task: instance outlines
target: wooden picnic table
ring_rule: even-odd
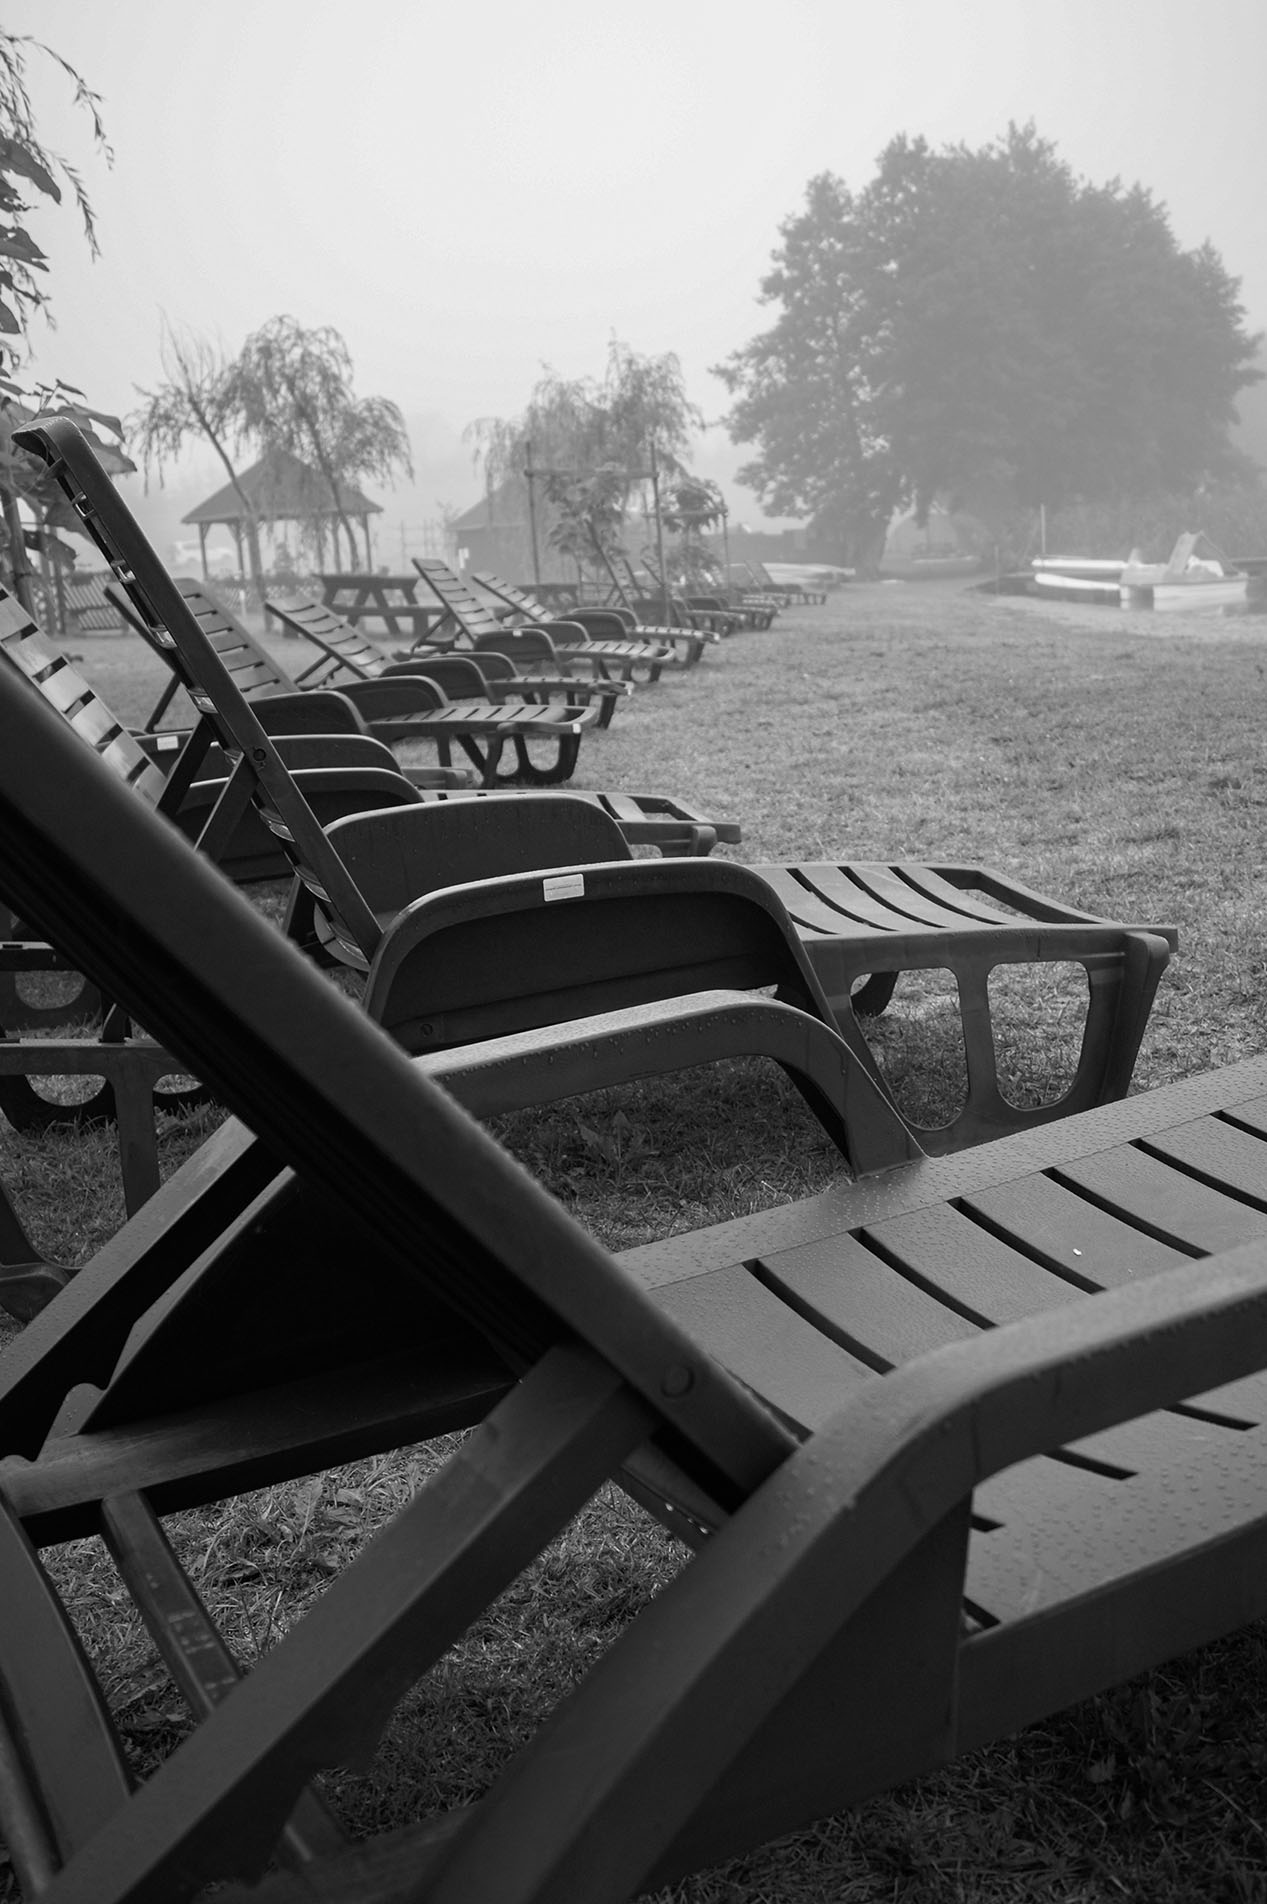
[[[337,573],[320,575],[324,605],[355,626],[366,620],[381,620],[389,637],[415,642],[424,638],[443,617],[443,611],[436,603],[418,603],[416,597],[417,573],[404,574]]]

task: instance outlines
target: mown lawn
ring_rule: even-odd
[[[1179,924],[1182,951],[1164,980],[1136,1077],[1141,1089],[1261,1051],[1267,1041],[1267,903],[1261,833],[1267,786],[1261,736],[1267,625],[1077,614],[937,588],[861,587],[714,651],[698,671],[638,694],[607,733],[586,739],[578,784],[676,792],[707,812],[743,821],[742,860],[909,857],[979,861],[1073,903],[1129,921]],[[664,1894],[682,1901],[949,1904],[949,1900],[1247,1900],[1267,1897],[1263,1635],[1257,1628],[915,1785]],[[370,1772],[336,1781],[338,1801],[367,1828],[476,1793],[499,1758],[678,1563],[677,1549],[636,1509],[614,1494],[597,1501],[410,1701]],[[839,1159],[778,1075],[738,1064],[501,1121],[501,1136],[607,1243],[618,1248],[819,1189],[837,1173]],[[421,1448],[182,1519],[175,1538],[201,1590],[248,1662],[410,1491],[438,1454]],[[0,1171],[36,1241],[66,1261],[78,1261],[121,1221],[108,1138],[20,1138],[0,1128]],[[118,1627],[117,1587],[91,1544],[60,1559],[140,1763],[165,1749],[183,1722],[141,1635]],[[874,1037],[912,1114],[934,1119],[955,1093],[953,1024],[936,984],[904,985]],[[1018,1087],[1050,1094],[1068,1062],[1077,1000],[1066,973],[1043,970],[1012,982],[1005,1001]],[[141,720],[158,690],[157,665],[132,642],[84,639],[81,663],[121,716]],[[173,1162],[208,1124],[164,1135]]]

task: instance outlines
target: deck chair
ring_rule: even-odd
[[[265,600],[265,611],[288,633],[312,643],[322,658],[296,676],[301,685],[308,680],[337,687],[348,681],[367,681],[422,671],[450,692],[448,667],[459,658],[439,652],[428,657],[426,667],[394,660],[355,626],[326,605],[313,599],[299,599],[283,605]],[[632,695],[632,683],[589,680],[564,672],[550,652],[554,666],[523,669],[510,648],[499,650],[481,650],[474,655],[483,677],[482,689],[490,699],[548,700],[561,698],[579,704],[596,703],[599,710],[598,727],[609,727],[616,704]],[[470,665],[471,657],[462,657],[463,664]]]
[[[633,680],[640,671],[653,684],[665,670],[681,669],[694,665],[703,651],[703,642],[692,637],[678,647],[662,639],[631,638],[624,626],[601,638],[589,634],[587,625],[569,618],[566,622],[552,617],[538,623],[549,634],[559,660],[589,670],[600,679]],[[444,608],[454,628],[473,646],[481,636],[500,634],[504,629],[503,619],[442,561],[413,557],[415,567]]]
[[[641,566],[650,584],[650,593],[626,553],[621,552],[607,562],[614,579],[619,572],[625,579],[625,598],[636,613],[656,612],[679,620],[681,625],[711,629],[719,636],[726,636],[756,624],[748,614],[725,605],[716,596],[692,595],[684,587],[671,583],[661,570],[655,551],[645,547],[640,553]]]
[[[717,629],[684,616],[680,621],[651,621],[628,603],[613,574],[613,599],[597,607],[581,604],[566,608],[566,619],[584,628],[591,640],[630,640],[634,642],[658,642],[678,652],[690,667],[695,665],[707,647],[722,639]],[[496,601],[523,615],[533,615],[533,625],[549,629],[561,618],[530,591],[493,574],[492,569],[476,569],[472,580]]]
[[[369,732],[388,744],[426,742],[437,746],[441,775],[452,785],[454,744],[468,757],[484,786],[503,780],[521,780],[534,784],[555,784],[571,777],[584,731],[598,722],[598,708],[562,704],[543,708],[526,703],[490,703],[483,695],[452,705],[442,689],[418,671],[383,680],[345,683],[337,691],[351,700]],[[314,686],[305,691],[232,614],[194,582],[183,578],[177,585],[241,691],[253,700],[332,691]],[[129,604],[126,592],[113,583],[105,592],[147,641],[150,634]],[[537,765],[528,750],[529,739],[548,741],[554,751],[546,766]],[[179,682],[174,682],[151,712],[150,726],[158,724]],[[501,757],[508,744],[516,762],[510,774],[500,773]],[[425,769],[419,785],[436,785],[435,770]]]
[[[632,683],[568,676],[545,629],[515,627],[476,637],[469,656],[440,650],[426,655],[426,669],[445,685],[448,670],[474,659],[499,693],[513,680],[516,690],[528,694],[565,692],[600,702],[599,727],[608,726],[615,703],[633,693]],[[617,821],[630,846],[652,845],[671,858],[704,856],[716,843],[737,844],[742,836],[737,823],[701,816],[684,803],[669,796],[569,789],[570,795],[586,800]],[[412,671],[418,664],[391,660],[356,628],[318,604],[266,605],[266,611],[317,647],[330,665],[303,670],[295,679],[341,685],[346,673],[365,680]],[[478,797],[517,798],[517,789],[484,790]],[[426,794],[436,804],[448,804],[455,796],[443,789]]]
[[[668,857],[696,857],[708,854],[716,844],[738,844],[742,830],[737,822],[701,815],[686,803],[669,796],[605,791],[572,790],[572,797],[588,801],[616,820],[630,845],[652,846]],[[515,799],[524,791],[517,787],[473,788],[468,770],[436,768],[401,770],[416,787],[422,801],[446,804],[457,798]],[[216,600],[190,580],[177,579],[174,584],[195,614],[201,626],[214,635],[222,613]],[[332,689],[305,669],[293,681],[316,701],[328,693],[346,699],[349,682]],[[241,671],[235,642],[216,643],[232,676],[241,682]],[[107,589],[132,628],[138,629],[136,610],[115,584]],[[224,612],[224,618],[273,669],[275,664],[237,620]],[[271,730],[273,709],[281,703],[272,693],[252,703]],[[160,718],[181,680],[174,674],[171,690],[161,698],[150,722]],[[406,664],[394,664],[391,675],[417,672]],[[443,650],[431,658],[439,664],[450,659]],[[166,743],[169,737],[163,732],[155,734],[155,743]],[[622,683],[606,683],[614,693],[622,693]],[[304,706],[302,695],[287,697],[287,706],[297,700]],[[583,681],[577,684],[583,695],[590,684]],[[597,725],[606,724],[601,712]],[[357,731],[366,731],[362,720]]]
[[[7,1617],[0,1638],[0,1829],[23,1887],[55,1904],[178,1904],[220,1879],[229,1904],[290,1904],[297,1896],[613,1904],[903,1781],[1267,1612],[1267,1061],[1252,1061],[951,1159],[918,1159],[879,1178],[610,1259],[364,1017],[289,950],[222,880],[35,705],[0,760],[0,884],[133,1006],[153,1001],[157,1029],[255,1131],[234,1122],[33,1321],[0,1363],[0,1574]],[[363,1756],[399,1699],[609,1477],[655,1507],[695,1551],[474,1805],[347,1846],[312,1780],[321,1766]],[[164,1511],[465,1421],[475,1424],[437,1473],[243,1679],[162,1534]],[[39,1549],[99,1531],[199,1724],[138,1791]],[[282,1313],[301,1338],[324,1321],[324,1366],[299,1363]],[[321,1303],[345,1275],[354,1238],[360,1301]],[[17,684],[2,678],[0,713],[21,715]]]
[[[911,927],[900,934],[909,962],[952,969],[959,984],[967,1066],[967,1095],[956,1116],[922,1136],[926,1147],[945,1151],[1057,1117],[1119,1095],[1126,1089],[1157,983],[1168,959],[1174,934],[1090,918],[974,868],[971,881],[1017,907],[1018,919],[968,895],[963,902],[898,910]],[[368,968],[405,922],[395,908],[377,907],[365,894],[319,828],[220,661],[73,426],[56,423],[30,430],[23,441],[46,460],[118,573],[128,575],[134,608],[147,620],[209,720],[221,722],[220,740],[239,762],[241,797],[261,800],[295,860],[305,898],[291,922],[297,938],[319,954]],[[1009,1103],[997,1082],[995,1044],[989,1025],[988,973],[995,964],[1050,959],[1081,962],[1088,978],[1088,1006],[1077,1070],[1068,1091],[1053,1101],[1026,1108]],[[868,1064],[849,989],[831,991],[840,973],[856,971],[859,957],[871,959],[882,995],[897,961],[887,926],[870,936],[840,908],[836,934],[816,919],[804,933],[806,951],[831,982],[824,987],[842,1039]],[[556,926],[533,929],[571,943],[584,928],[585,913],[564,915],[557,901],[593,895],[583,879],[548,888]],[[933,891],[954,901],[955,868],[922,868]],[[603,881],[605,894],[618,882],[639,895],[644,874],[627,867]],[[543,887],[519,888],[526,905],[541,915]],[[689,869],[680,869],[673,887],[679,907],[689,887]],[[783,926],[782,916],[763,899],[756,903]],[[404,885],[395,867],[389,873],[399,895]]]
[[[786,574],[776,576],[766,561],[756,564],[758,573],[776,590],[786,595],[790,603],[801,605],[823,605],[827,599],[826,591],[816,587],[800,578]]]
[[[705,645],[718,643],[722,636],[701,617],[694,620],[685,615],[669,622],[647,620],[647,613],[637,613],[621,583],[610,560],[604,556],[613,585],[613,598],[600,606],[579,605],[566,609],[566,619],[579,624],[591,637],[618,636],[622,631],[627,638],[658,642],[678,648],[691,663],[702,655]],[[535,624],[548,630],[561,616],[544,605],[536,595],[490,571],[480,570],[472,577],[481,589],[519,614],[532,617]]]

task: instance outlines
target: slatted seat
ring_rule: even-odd
[[[0,677],[0,885],[130,1005],[152,1004],[157,1030],[252,1129],[230,1122],[32,1324],[0,1363],[0,1591],[0,1830],[24,1890],[53,1904],[181,1904],[218,1880],[230,1904],[290,1904],[304,1893],[370,1904],[623,1900],[868,1796],[1267,1613],[1267,1060],[1255,1060],[950,1158],[922,1159],[812,1198],[610,1258],[357,1010],[328,985],[9,675]],[[364,1756],[397,1702],[610,1478],[657,1510],[695,1550],[473,1805],[343,1846],[313,1776]],[[430,1480],[243,1678],[160,1533],[163,1512],[471,1423]],[[91,1670],[39,1557],[43,1545],[100,1532],[199,1725],[135,1792]]]

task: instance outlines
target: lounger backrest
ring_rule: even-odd
[[[312,597],[281,604],[265,600],[265,613],[275,619],[286,630],[310,642],[321,651],[331,665],[322,677],[327,684],[337,683],[340,678],[374,679],[381,675],[387,663],[384,653],[334,610]]]
[[[199,583],[189,577],[177,577],[174,584],[206,640],[214,650],[227,674],[244,698],[297,693],[300,685],[256,639],[237,617]]]
[[[552,612],[526,590],[518,585],[504,580],[501,576],[490,572],[478,571],[474,578],[479,584],[507,605],[537,621],[549,621],[552,617]]]
[[[174,831],[136,800],[29,689],[8,670],[0,672],[0,889],[73,958],[84,958],[114,994],[287,1164],[356,1222],[368,1260],[381,1253],[524,1368],[563,1342],[580,1345],[644,1398],[647,1429],[719,1499],[734,1502],[783,1459],[792,1444],[785,1428],[649,1302],[641,1287],[357,1008],[343,996]],[[93,515],[104,551],[120,538]]]
[[[347,873],[266,732],[180,590],[161,563],[78,429],[65,419],[55,419],[22,432],[22,446],[45,462],[122,586],[136,625],[176,674],[237,773],[248,775],[263,819],[284,846],[301,878],[329,909],[339,941],[368,960],[382,935],[377,921]]]
[[[440,602],[468,637],[472,639],[481,634],[499,632],[503,625],[491,608],[479,599],[471,587],[442,562],[435,559],[414,557],[414,566]]]
[[[370,1008],[407,1049],[417,1051],[446,1048],[711,990],[752,992],[768,987],[778,999],[835,1028],[829,1007],[776,897],[757,874],[721,861],[630,860],[623,854],[618,862],[555,864],[544,871],[470,880],[434,892],[411,907],[407,930],[385,940],[371,979]],[[357,819],[333,824],[332,833],[353,866],[357,857],[342,833],[357,827]],[[845,1028],[861,1065],[871,1068],[860,1035]]]
[[[72,664],[50,643],[16,597],[0,587],[0,650],[12,665],[106,762],[110,769],[152,805],[159,805],[165,786],[165,776]]]

